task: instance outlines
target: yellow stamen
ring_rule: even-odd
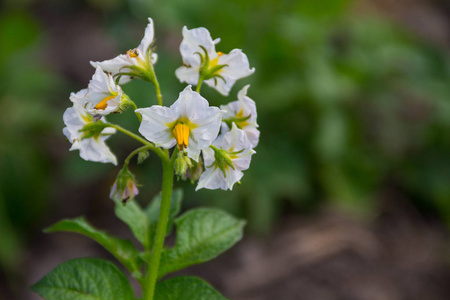
[[[188,142],[190,131],[189,127],[186,125],[182,123],[178,123],[174,128],[172,132],[172,133],[176,140],[178,145],[179,150],[182,150],[188,146]]]
[[[131,59],[132,58],[139,56],[138,55],[138,54],[137,50],[128,50],[127,53]]]
[[[94,107],[95,109],[104,110],[107,106],[108,105],[107,102],[108,101],[115,98],[116,96],[113,95],[111,96],[106,97],[101,101]]]
[[[219,51],[218,53],[217,51],[218,56],[222,56],[224,53]]]

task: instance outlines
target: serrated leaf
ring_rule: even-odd
[[[112,236],[91,226],[83,217],[72,219],[73,220],[68,219],[60,221],[44,230],[46,232],[75,232],[86,236],[94,240],[101,245],[119,260],[130,272],[134,273],[138,272],[142,263],[137,250],[129,240],[123,240]]]
[[[46,300],[109,300],[113,299],[122,300],[133,300],[134,297],[132,289],[126,277],[115,265],[108,261],[102,259],[88,258],[78,258],[66,262],[58,266],[38,282],[30,288]]]
[[[125,223],[127,224],[138,241],[142,243],[146,249],[150,246],[149,223],[146,214],[135,200],[129,201],[125,206],[121,201],[115,200],[116,204],[115,211],[116,216]]]
[[[154,300],[187,300],[185,299],[194,300],[227,300],[223,296],[210,285],[202,279],[194,277],[187,277],[177,277],[162,281],[157,283],[155,291]]]
[[[176,220],[177,232],[176,243],[174,248],[164,249],[162,253],[159,274],[159,278],[167,274],[187,267],[196,264],[211,260],[232,246],[242,238],[245,221],[237,219],[223,211],[216,209],[208,209],[202,208],[189,211]]]
[[[146,209],[146,212],[149,223],[150,240],[150,244],[153,243],[156,232],[160,209],[161,203],[161,195],[157,195],[151,202]],[[166,235],[168,235],[171,233],[173,225],[173,221],[176,215],[180,212],[183,195],[183,191],[180,189],[175,189],[172,194],[171,203],[168,222],[167,226]]]

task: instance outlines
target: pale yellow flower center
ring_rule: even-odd
[[[246,119],[245,121],[236,122],[239,124],[235,124],[241,129],[247,126],[248,125],[250,124],[248,123]],[[241,118],[246,117],[248,116],[244,116],[244,112],[242,108],[241,108],[239,112],[236,115],[237,118]]]
[[[219,52],[221,51],[217,52],[218,56],[214,59],[210,61],[209,67],[211,68],[216,66],[218,63],[219,57],[223,55],[223,52]]]
[[[178,145],[179,150],[182,150],[188,146],[190,130],[188,126],[182,123],[178,123],[174,128],[172,132],[172,133],[176,140]]]

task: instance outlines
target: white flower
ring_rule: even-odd
[[[180,150],[185,151],[190,158],[197,161],[201,150],[209,146],[217,136],[220,128],[222,111],[216,107],[210,107],[208,101],[199,94],[191,90],[191,85],[179,94],[179,98],[169,107],[165,107],[157,105],[147,108],[139,109],[135,110],[142,115],[142,122],[139,128],[139,132],[147,139],[152,142],[158,147],[162,147],[168,149],[174,147],[177,143]]]
[[[112,128],[106,128],[102,130],[100,134],[89,138],[81,139],[84,133],[79,131],[87,124],[93,123],[93,117],[89,114],[76,102],[85,95],[88,90],[84,89],[75,94],[72,93],[71,100],[74,101],[73,106],[69,108],[64,112],[63,119],[66,126],[63,130],[63,133],[72,144],[70,151],[75,150],[80,150],[80,155],[84,160],[99,162],[117,164],[117,160],[114,154],[113,154],[105,143],[105,141],[110,135],[114,134],[116,130]],[[103,117],[101,120],[105,121]]]
[[[126,54],[122,54],[112,59],[99,62],[90,62],[93,67],[100,66],[104,71],[112,73],[114,76],[120,73],[128,74],[120,77],[119,83],[123,84],[131,80],[133,76],[139,77],[143,75],[136,71],[136,69],[146,73],[150,64],[152,65],[156,63],[157,59],[157,54],[152,52],[151,45],[154,39],[154,28],[152,19],[148,17],[149,23],[145,30],[144,37],[138,47],[127,51]]]
[[[88,91],[79,101],[83,108],[92,115],[107,115],[111,113],[116,112],[120,109],[120,105],[123,93],[121,87],[115,84],[114,80],[110,74],[107,74],[98,66],[95,73],[89,83],[88,87]]]
[[[216,89],[222,94],[227,96],[236,80],[250,75],[254,72],[254,68],[250,69],[247,56],[239,49],[234,49],[228,54],[224,54],[215,50],[215,46],[221,39],[212,40],[211,36],[208,30],[202,27],[189,30],[185,26],[182,31],[183,35],[183,40],[180,46],[180,50],[183,60],[184,65],[176,70],[176,75],[180,81],[195,85],[198,83],[200,76],[202,76],[206,84]]]
[[[257,117],[256,106],[255,102],[247,96],[247,91],[250,86],[251,85],[247,85],[238,92],[238,100],[230,103],[227,105],[220,106],[222,110],[226,111],[223,116],[223,123],[222,130],[225,132],[229,130],[232,123],[236,124],[238,128],[244,130],[251,144],[252,148],[256,147],[259,141],[259,137],[260,133],[258,129],[257,130],[258,125],[256,121]]]
[[[234,184],[240,180],[243,175],[242,171],[249,168],[251,157],[255,152],[251,147],[251,145],[244,131],[240,129],[233,123],[231,131],[227,132],[219,137],[212,143],[215,149],[207,148],[202,151],[206,169],[201,175],[196,191],[202,188],[213,189],[232,190]]]

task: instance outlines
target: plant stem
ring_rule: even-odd
[[[152,145],[146,145],[144,146],[143,146],[134,150],[135,151],[131,152],[125,160],[124,163],[124,167],[127,167],[132,157],[139,153],[140,152],[144,150],[149,149],[154,150],[154,146]]]
[[[156,91],[157,101],[158,99],[158,104],[162,106],[162,97],[159,83],[156,77],[156,74],[155,76],[154,83]]]
[[[157,101],[158,99],[158,104],[162,106],[162,97],[159,83],[156,76],[153,65],[151,62],[151,61],[150,57],[149,60],[148,69],[150,73],[147,80],[153,83],[155,87],[156,91]]]
[[[153,300],[156,282],[158,276],[161,254],[165,238],[169,214],[173,183],[174,173],[172,160],[167,159],[162,161],[163,165],[163,177],[161,203],[156,235],[153,248],[148,265],[148,272],[145,280],[143,300]]]
[[[136,111],[135,114],[137,117],[140,123],[141,121],[142,123],[142,116],[137,112]],[[138,110],[138,108],[134,102],[130,100],[132,106],[134,110],[134,112],[137,108]]]
[[[115,124],[107,123],[107,126],[110,127],[114,128],[119,131],[135,139],[143,144],[147,146],[153,151],[164,161],[168,159],[168,154],[167,154],[160,148],[155,147],[153,144],[147,141],[141,137],[126,129],[120,126]]]
[[[152,144],[139,136],[128,130],[118,125],[114,124],[108,123],[108,127],[110,127],[114,128],[119,131],[135,139],[143,144],[148,146],[152,145]]]
[[[198,83],[196,87],[196,92],[199,93],[200,93],[200,91],[203,81],[203,77],[201,76],[200,75]]]

